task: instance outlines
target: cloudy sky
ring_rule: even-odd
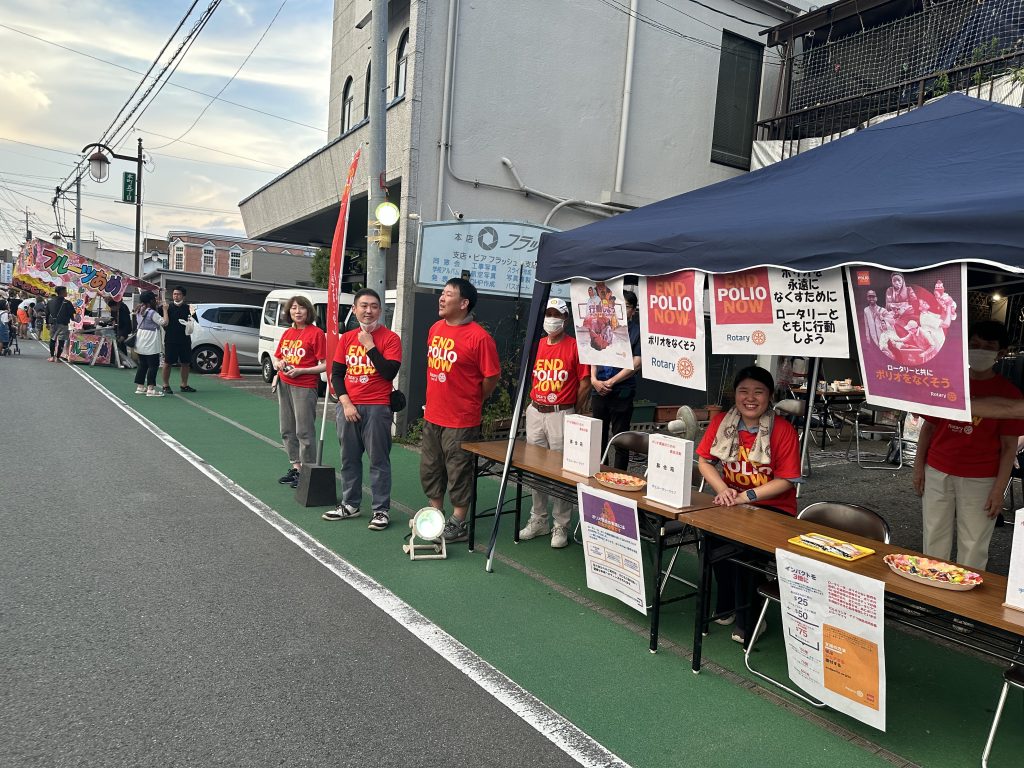
[[[144,174],[143,234],[163,238],[171,228],[244,235],[237,202],[326,142],[332,12],[333,0],[223,0],[167,84],[144,111],[115,136],[118,153],[135,156],[137,139],[142,137],[148,162]],[[24,235],[26,206],[33,235],[47,238],[57,227],[51,203],[55,187],[70,174],[83,146],[100,140],[189,9],[193,0],[4,0],[0,6],[0,248],[16,248]],[[134,207],[119,202],[121,171],[134,170],[134,163],[114,160],[109,181],[101,185],[85,177],[82,188],[83,238],[96,236],[105,247],[134,249]],[[160,61],[166,61],[211,2],[200,0]],[[73,202],[63,204],[66,233],[74,227]]]

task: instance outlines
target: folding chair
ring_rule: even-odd
[[[1004,682],[995,712],[993,721],[983,753],[981,762],[983,768],[987,768],[988,760],[998,726],[1007,697],[1008,691],[1011,686],[1024,691],[1024,666],[1013,665],[1004,672]]]
[[[879,514],[868,508],[859,505],[829,502],[820,502],[807,506],[798,514],[798,519],[805,520],[885,543],[889,543],[891,536],[889,525]],[[759,587],[757,591],[760,597],[764,598],[764,604],[750,636],[752,638],[745,651],[744,658],[746,666],[750,672],[786,691],[792,695],[818,708],[825,707],[824,703],[790,688],[780,681],[754,668],[750,660],[753,649],[756,643],[770,603],[781,603],[778,581],[772,581]]]
[[[863,404],[852,413],[853,423],[853,433],[847,446],[846,457],[848,461],[855,460],[861,468],[871,470],[900,468],[903,466],[902,429],[903,414],[897,412],[894,421],[881,421],[880,417],[891,412],[891,409]],[[860,441],[862,437],[876,440],[895,439],[899,447],[899,462],[895,466],[885,461],[872,461],[863,459],[869,454],[861,452]],[[851,448],[855,448],[855,459],[850,459]]]

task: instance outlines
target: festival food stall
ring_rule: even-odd
[[[23,245],[14,269],[12,285],[40,296],[49,296],[58,286],[67,288],[67,297],[75,306],[76,313],[70,326],[71,330],[68,348],[68,357],[71,362],[94,364],[110,364],[112,358],[119,357],[111,330],[99,328],[88,312],[108,296],[122,301],[129,288],[159,290],[158,286],[44,240],[36,238]]]

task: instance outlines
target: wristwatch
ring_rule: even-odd
[[[756,492],[752,489],[748,489],[746,492],[746,496],[748,500],[752,501],[756,501],[757,497]]]

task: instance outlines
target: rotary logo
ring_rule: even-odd
[[[442,372],[438,374],[437,380],[443,384],[446,380],[446,374]]]
[[[958,399],[956,392],[949,392],[947,396],[947,400],[950,402],[956,402]]]
[[[970,423],[964,428],[963,432],[965,435],[969,435],[973,433],[973,427]]]
[[[363,375],[359,377],[359,381],[361,384],[365,384],[369,381],[369,377],[367,375]]]
[[[679,376],[684,379],[689,379],[695,374],[695,367],[692,361],[688,358],[680,358],[676,364],[676,370]]]
[[[548,402],[554,404],[557,400],[557,394],[553,393],[549,393],[547,397]]]
[[[756,345],[763,345],[767,340],[767,336],[762,330],[757,330],[752,333],[751,337],[751,341]]]

